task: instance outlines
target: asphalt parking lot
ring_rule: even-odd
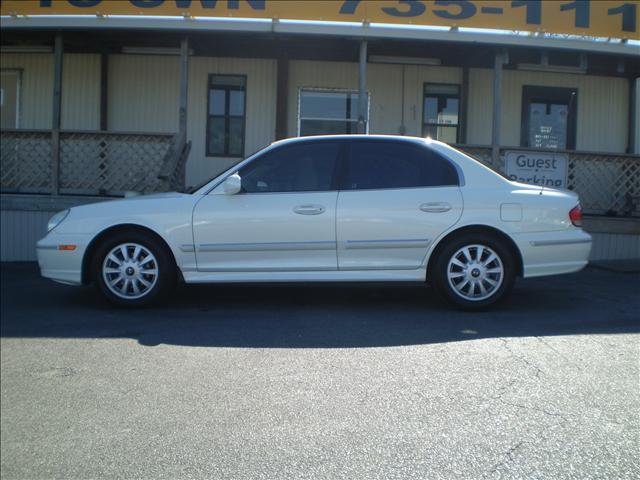
[[[33,264],[2,265],[1,304],[1,472],[4,479],[65,478],[165,478],[268,479],[381,478],[396,479],[483,478],[638,478],[640,474],[640,275],[589,269],[574,275],[519,281],[509,301],[494,311],[473,314],[449,310],[424,287],[379,285],[215,286],[181,287],[174,298],[161,308],[137,311],[117,310],[105,304],[91,288],[65,287],[39,278]]]

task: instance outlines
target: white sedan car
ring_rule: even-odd
[[[36,246],[42,276],[73,285],[94,283],[111,302],[125,306],[143,306],[165,298],[178,281],[190,283],[273,282],[356,282],[389,281],[430,282],[449,302],[467,309],[479,309],[493,304],[507,295],[518,276],[526,278],[579,271],[587,264],[592,238],[581,229],[581,209],[574,193],[512,182],[465,154],[441,142],[410,137],[341,135],[290,139],[276,142],[191,192],[148,195],[81,206],[62,211],[50,218],[48,233]]]

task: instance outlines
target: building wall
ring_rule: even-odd
[[[194,57],[190,59],[188,105],[188,138],[193,142],[187,169],[187,184],[194,184],[224,171],[242,159],[234,158],[206,157],[207,86],[209,74],[224,74],[247,75],[246,110],[245,154],[248,155],[268,145],[275,140],[276,85],[277,69],[275,60]]]
[[[369,63],[367,67],[367,90],[370,95],[370,117],[369,134],[400,134],[403,130],[408,135],[422,135],[422,96],[424,82],[447,83],[461,83],[462,69],[457,68]],[[344,62],[291,61],[289,69],[288,126],[288,136],[297,136],[298,130],[299,90],[306,88],[320,88],[350,90],[358,90],[358,63]]]
[[[502,121],[501,144],[508,146],[518,146],[520,142],[521,127],[522,87],[526,85],[574,88],[578,90],[576,141],[576,150],[622,153],[626,151],[628,138],[629,98],[629,89],[628,80],[621,78],[573,74],[517,71],[505,70],[503,80]],[[470,96],[474,96],[473,90]]]
[[[6,210],[2,209],[0,212],[0,261],[36,261],[36,252],[35,248],[36,242],[46,234],[46,226],[49,219],[55,212],[43,211],[22,211]]]
[[[65,54],[63,64],[61,127],[67,129],[98,130],[99,126],[100,84],[100,56],[95,54]],[[27,129],[50,129],[52,124],[53,70],[53,54],[19,53],[2,53],[0,57],[1,69],[17,69],[21,71],[20,116],[19,127]]]
[[[188,138],[193,143],[187,167],[187,184],[193,184],[223,171],[242,159],[236,158],[207,157],[205,152],[207,111],[207,84],[209,74],[234,74],[247,76],[245,153],[249,154],[271,143],[275,139],[276,62],[272,60],[190,57],[189,62],[188,107]],[[178,128],[179,114],[179,88],[180,84],[179,57],[154,55],[112,55],[109,59],[109,129],[119,131],[148,132],[175,132]]]
[[[473,145],[490,145],[492,136],[493,92],[493,71],[488,69],[470,69],[469,78],[468,112],[467,121],[467,143]]]
[[[179,83],[179,56],[143,55],[110,55],[108,61],[108,129],[115,131],[144,132],[176,132],[178,127]]]

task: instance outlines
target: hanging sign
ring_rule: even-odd
[[[567,189],[567,174],[568,154],[517,150],[517,151],[505,151],[505,171],[508,178],[514,181],[563,189]]]
[[[2,0],[0,9],[1,15],[103,15],[219,17],[285,19],[320,21],[388,23],[453,27],[464,27],[552,33],[585,36],[640,39],[638,29],[640,6],[637,0],[556,0],[552,1],[532,0],[300,0]]]

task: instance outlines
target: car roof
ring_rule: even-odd
[[[398,141],[423,144],[432,142],[436,142],[429,138],[395,135],[381,135],[377,134],[373,135],[367,134],[341,134],[337,135],[326,135],[310,136],[286,138],[275,142],[271,145],[280,145],[292,143],[300,143],[324,141],[349,140],[375,140]]]

